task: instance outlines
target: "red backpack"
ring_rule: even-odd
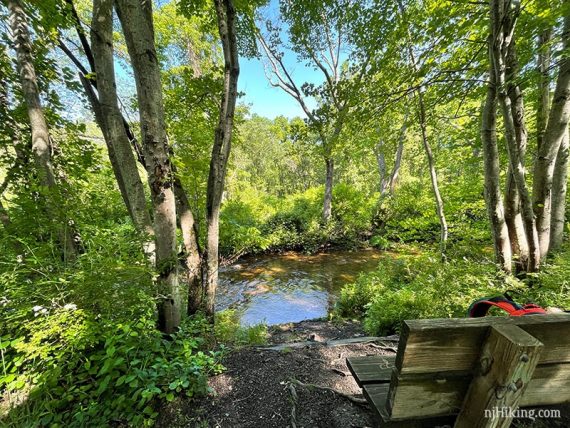
[[[476,301],[471,304],[468,310],[468,317],[485,317],[492,306],[498,307],[504,310],[511,316],[521,316],[541,314],[546,314],[546,311],[541,307],[532,303],[528,303],[522,306],[513,301],[508,297],[500,296],[489,298],[484,298]]]

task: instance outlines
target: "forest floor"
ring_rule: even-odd
[[[357,404],[334,392],[302,386],[294,383],[293,393],[289,381],[294,380],[304,383],[328,387],[355,397],[362,397],[361,391],[346,366],[346,358],[352,356],[381,355],[395,355],[393,348],[398,344],[391,340],[383,349],[373,342],[338,345],[340,339],[366,338],[360,324],[355,322],[304,321],[300,323],[288,324],[272,327],[269,332],[268,343],[281,349],[273,350],[269,347],[245,347],[231,351],[223,361],[226,371],[209,379],[211,392],[208,396],[196,399],[177,399],[162,409],[157,425],[162,428],[201,427],[242,428],[307,427],[344,428],[355,427],[376,427],[378,423],[372,409],[367,405]],[[541,420],[515,420],[512,426],[522,428],[549,428],[570,426],[570,407],[564,406],[561,419]],[[336,341],[336,346],[328,346],[323,342]],[[297,347],[302,341],[304,346]]]
[[[315,345],[296,348],[288,348],[278,351],[260,347],[246,347],[229,353],[223,362],[227,370],[221,374],[208,380],[213,393],[201,399],[186,399],[173,402],[162,411],[158,427],[209,427],[254,428],[291,427],[293,401],[288,381],[293,379],[306,383],[333,388],[344,393],[361,397],[361,391],[346,367],[346,357],[395,353],[376,348],[370,343],[361,343],[338,346],[327,346],[315,343]],[[294,418],[298,427],[325,427],[329,428],[370,427],[375,425],[373,411],[366,405],[360,405],[332,392],[293,385],[297,396]],[[270,329],[269,344],[308,342],[322,342],[366,336],[359,323],[352,322],[336,323],[324,321],[305,321],[300,323],[280,325]]]

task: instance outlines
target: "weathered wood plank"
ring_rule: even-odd
[[[456,374],[447,373],[443,376],[439,375],[405,375],[401,376],[394,370],[390,386],[389,399],[387,412],[392,420],[401,420],[411,418],[421,418],[445,416],[458,413],[472,377],[464,372]]]
[[[389,388],[389,384],[385,383],[380,384],[372,384],[363,386],[363,395],[371,405],[373,409],[381,420],[383,420],[387,417],[385,409],[386,409],[386,404],[388,393]]]
[[[453,371],[467,371],[473,368],[479,356],[482,345],[486,338],[489,326],[500,325],[515,325],[526,331],[544,344],[544,349],[539,364],[558,363],[570,363],[570,314],[555,314],[551,315],[538,315],[518,317],[495,317],[456,319],[436,319],[405,321],[403,328],[396,361],[396,366],[400,373],[423,373]]]
[[[380,428],[428,428],[450,426],[453,424],[454,418],[453,416],[449,417],[449,416],[444,417],[421,419],[402,421],[395,421],[388,418],[385,408],[389,385],[385,383],[383,384],[371,384],[363,386],[363,391],[364,395],[371,405],[380,421]]]
[[[455,424],[455,428],[509,428],[513,418],[508,416],[491,418],[485,415],[485,411],[491,412],[495,409],[509,408],[516,409],[524,392],[527,388],[533,375],[544,345],[534,337],[519,327],[512,325],[497,325],[491,327],[489,336],[485,342],[478,361],[477,371],[465,396],[462,407]]]
[[[380,420],[380,428],[421,428],[422,426],[421,422],[412,420],[406,421],[390,421],[387,416],[385,409],[389,385],[385,383],[383,384],[371,384],[363,386],[363,393],[365,397],[374,409],[376,414]]]
[[[570,402],[570,363],[558,364],[538,365],[526,390],[523,395],[520,403],[521,407],[540,406]]]
[[[455,372],[420,374],[409,374],[399,375],[395,372],[391,381],[395,385],[397,385],[398,399],[408,400],[408,404],[415,418],[432,417],[457,414],[461,407],[464,398],[472,379],[472,374],[468,372]],[[520,402],[520,407],[532,407],[570,402],[570,363],[536,366],[534,374]]]
[[[395,356],[389,355],[380,355],[376,356],[350,357],[346,359],[347,365],[358,385],[362,387],[364,385],[373,383],[377,384],[390,382],[392,372],[395,362]]]

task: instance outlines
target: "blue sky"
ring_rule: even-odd
[[[273,119],[278,116],[292,118],[298,116],[305,119],[304,113],[296,100],[279,88],[271,87],[265,73],[263,59],[255,58],[248,58],[241,56],[239,60],[240,64],[240,74],[238,82],[238,89],[243,95],[239,98],[238,103],[248,105],[252,114],[256,114]],[[289,49],[282,47],[284,54],[284,63],[299,88],[306,82],[317,84],[321,84],[324,79],[321,72],[302,63],[298,63],[296,54]],[[125,68],[124,62],[116,60],[115,65],[118,84],[120,91],[131,95],[135,93],[134,82],[132,76]],[[278,19],[279,9],[277,0],[271,0],[269,4],[263,11],[263,15],[273,20]],[[316,103],[311,99],[306,99],[306,103],[310,108],[314,108]],[[282,41],[287,43],[288,33],[284,30],[281,34]]]
[[[238,82],[239,91],[245,93],[238,101],[243,104],[249,104],[251,113],[271,118],[281,115],[291,118],[297,116],[304,117],[304,113],[296,100],[279,88],[275,88],[270,85],[266,76],[262,59],[250,59],[240,56],[240,74]],[[311,67],[307,67],[304,63],[298,63],[296,56],[291,50],[284,48],[284,62],[287,69],[292,75],[299,88],[305,82],[321,84],[324,79],[321,73]],[[270,0],[269,4],[260,11],[263,16],[274,21],[279,20],[279,0]],[[288,35],[284,25],[281,34],[281,38],[286,44]],[[316,104],[311,100],[307,100],[308,107],[313,108]]]
[[[279,88],[271,87],[265,74],[262,60],[258,59],[252,59],[240,58],[240,74],[238,82],[238,88],[240,92],[244,92],[246,94],[240,98],[239,102],[250,106],[250,111],[259,115],[271,118],[281,115],[291,118],[297,116],[304,117],[304,113],[296,100]],[[285,60],[287,68],[293,73],[293,77],[297,85],[300,86],[305,82],[322,83],[322,77],[319,72],[308,67],[303,64],[296,63],[294,54],[288,51],[285,56]]]

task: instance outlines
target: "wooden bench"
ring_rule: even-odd
[[[347,359],[347,365],[367,399],[381,418],[382,426],[430,426],[450,424],[456,427],[508,427],[512,419],[505,410],[498,414],[499,409],[511,409],[558,404],[570,401],[570,314],[494,317],[463,319],[438,319],[405,321],[396,356],[351,357]]]

